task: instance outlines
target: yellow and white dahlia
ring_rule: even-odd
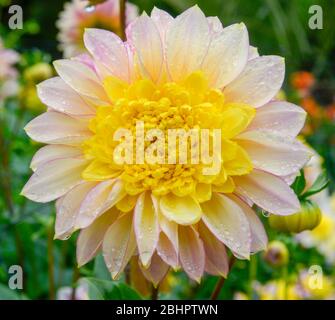
[[[60,14],[57,26],[59,30],[58,39],[60,42],[60,48],[63,52],[65,57],[71,57],[81,53],[85,53],[85,47],[83,39],[85,28],[97,28],[109,30],[120,36],[121,30],[119,0],[108,0],[103,3],[91,6],[89,1],[77,0],[72,0],[69,2],[65,3],[64,10]],[[126,22],[128,23],[135,19],[138,15],[138,10],[136,6],[128,3],[126,7]]]
[[[191,278],[199,280],[204,272],[226,276],[228,271],[226,247],[238,258],[248,259],[250,254],[266,248],[267,238],[263,226],[251,205],[255,205],[273,214],[288,215],[297,212],[300,207],[299,201],[289,186],[292,179],[309,158],[309,151],[295,138],[304,124],[305,113],[301,108],[286,102],[272,100],[281,87],[284,77],[284,59],[276,56],[260,56],[249,46],[248,33],[244,24],[236,24],[223,28],[218,18],[207,18],[196,5],[175,18],[155,7],[150,16],[143,14],[127,27],[127,41],[123,42],[117,35],[105,30],[87,29],[84,35],[84,43],[90,55],[84,59],[60,60],[53,63],[59,75],[38,85],[39,98],[49,107],[48,111],[31,121],[25,128],[31,138],[47,145],[39,150],[32,161],[33,175],[23,189],[23,194],[33,201],[48,202],[57,199],[56,238],[65,239],[80,228],[77,249],[78,265],[86,264],[101,248],[108,267],[114,278],[119,275],[133,256],[137,256],[144,275],[154,283],[159,282],[169,268],[182,267]],[[163,143],[170,129],[209,130],[210,140],[214,140],[214,132],[219,132],[219,149],[214,145],[208,148],[219,168],[209,174],[205,171],[209,163],[195,163],[190,156],[185,163],[164,162],[168,156],[157,151],[157,142]],[[151,156],[133,161],[119,161],[122,156],[116,152],[121,145],[114,137],[120,128],[135,134],[129,151],[139,144]],[[198,144],[191,141],[186,147],[186,154],[191,153]],[[142,124],[142,134],[148,133],[144,142],[137,130],[138,123]],[[153,136],[151,131],[157,129],[160,135]],[[179,159],[184,152],[176,150]],[[150,161],[159,157],[162,162]]]
[[[15,95],[18,91],[17,72],[13,65],[18,62],[19,58],[18,53],[13,50],[4,48],[1,38],[0,39],[0,108],[5,98]]]

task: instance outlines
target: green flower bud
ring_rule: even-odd
[[[288,232],[299,233],[306,230],[311,230],[315,228],[320,223],[321,219],[321,210],[316,204],[308,201],[302,203],[300,211],[294,214],[286,216],[270,215],[269,220],[270,226],[274,229],[279,231]]]

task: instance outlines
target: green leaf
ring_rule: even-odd
[[[305,188],[306,184],[306,182],[303,170],[301,170],[299,176],[297,176],[294,182],[291,186],[294,191],[298,196],[302,193]]]
[[[80,283],[85,283],[88,287],[88,293],[90,300],[120,300],[124,299],[133,300],[142,300],[141,296],[133,289],[127,285],[123,283],[116,281],[102,280],[94,278],[81,278]]]
[[[305,199],[311,196],[320,192],[326,188],[328,186],[329,182],[326,172],[324,172],[320,174],[314,182],[312,186],[302,195],[302,198]]]
[[[111,280],[111,275],[108,269],[107,268],[103,257],[102,254],[99,254],[95,259],[94,263],[93,276],[96,278],[104,280]]]
[[[17,291],[13,290],[12,290],[6,286],[2,284],[0,284],[0,300],[21,300],[22,298],[20,294]]]

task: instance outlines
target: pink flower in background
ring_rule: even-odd
[[[0,105],[2,105],[3,101],[8,97],[15,95],[18,91],[17,72],[14,66],[19,60],[19,55],[13,50],[8,49],[4,48],[1,38],[0,39]]]
[[[115,279],[122,272],[132,256],[138,256],[139,263],[145,277],[156,284],[164,277],[170,267],[175,268],[181,266],[191,278],[199,281],[204,272],[226,276],[228,272],[227,247],[239,259],[249,259],[250,254],[263,250],[268,243],[263,225],[252,208],[253,204],[273,214],[288,215],[297,212],[300,207],[299,201],[289,185],[310,156],[308,149],[295,138],[305,122],[305,112],[299,107],[284,101],[273,101],[283,82],[285,69],[283,58],[276,56],[259,56],[254,48],[250,48],[248,33],[245,24],[235,24],[224,28],[216,17],[207,18],[196,5],[175,18],[155,7],[150,16],[143,14],[128,26],[126,43],[112,32],[99,29],[86,29],[83,40],[89,54],[69,60],[58,60],[54,65],[59,75],[38,85],[39,98],[49,107],[48,111],[31,121],[26,127],[26,132],[32,139],[47,144],[36,153],[31,164],[34,173],[21,193],[33,201],[46,202],[57,200],[56,238],[67,239],[75,230],[81,230],[77,246],[77,257],[79,265],[87,263],[102,249],[106,264]],[[220,170],[213,175],[204,175],[200,164],[119,164],[113,157],[116,147],[112,137],[118,128],[126,128],[133,132],[137,120],[143,121],[145,129],[159,128],[164,132],[172,128],[221,129],[222,152],[218,154]],[[150,140],[144,148],[152,147],[155,140]]]
[[[59,20],[57,22],[57,26],[59,30],[58,39],[60,42],[60,48],[63,52],[65,57],[70,57],[85,52],[85,48],[83,40],[83,36],[85,28],[99,28],[109,30],[119,35],[120,35],[119,0],[109,0],[90,8],[89,1],[73,0],[65,4],[64,10],[60,14]],[[126,18],[128,23],[137,17],[138,11],[137,7],[128,3],[126,9]]]

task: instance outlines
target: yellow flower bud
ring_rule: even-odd
[[[47,63],[40,62],[30,67],[25,70],[23,76],[26,81],[32,83],[36,84],[53,76],[53,70],[51,66]]]
[[[264,254],[264,258],[266,262],[270,265],[274,267],[280,267],[285,266],[288,262],[289,258],[289,254],[288,250],[286,246],[283,242],[275,240],[270,242],[267,249]]]
[[[271,227],[276,230],[280,231],[287,232],[299,233],[306,230],[311,230],[318,226],[321,220],[321,211],[319,207],[315,204],[311,202],[304,202],[301,207],[300,211],[294,214],[288,216],[284,216],[272,215],[269,218],[269,222]]]

